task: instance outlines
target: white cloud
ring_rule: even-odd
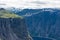
[[[0,0],[0,8],[1,7],[10,7],[23,8],[60,8],[60,0]],[[7,4],[5,5],[1,5],[2,4]]]

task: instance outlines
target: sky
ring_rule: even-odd
[[[39,8],[37,9],[42,8],[60,8],[60,0],[0,0],[0,7],[6,7],[4,8],[10,7],[23,8],[32,8],[34,9]]]

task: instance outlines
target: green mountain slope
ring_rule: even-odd
[[[0,18],[23,18],[23,17],[16,14],[10,12],[6,10],[0,10]]]

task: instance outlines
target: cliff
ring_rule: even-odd
[[[27,29],[24,19],[14,18],[0,18],[0,38],[3,40],[31,40],[29,36],[27,35],[29,35]]]
[[[26,23],[31,36],[32,36],[34,40],[60,40],[60,8],[43,8],[39,9],[25,9],[17,11],[19,10],[17,9],[12,9],[15,10],[11,12],[14,12],[19,15],[26,17],[25,18]]]
[[[0,10],[0,40],[32,40],[30,37],[30,36],[27,29],[25,21],[23,17],[13,13],[2,8]]]
[[[41,9],[28,9],[22,10],[19,14],[23,15],[21,16],[25,15],[26,23],[28,26],[27,26],[30,33],[34,40],[37,39],[35,40],[49,40],[47,39],[55,40],[60,40],[60,9],[50,8],[44,8],[46,9],[43,8]],[[46,39],[45,39],[45,38],[46,38]]]

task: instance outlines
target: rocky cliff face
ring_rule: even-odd
[[[39,40],[41,39],[41,40],[47,40],[43,38],[49,38],[47,39],[48,40],[48,39],[52,39],[52,40],[60,40],[60,9],[39,9],[40,10],[32,9],[32,10],[36,10],[36,11],[33,11],[34,13],[32,13],[31,9],[30,11],[27,10],[28,12],[27,14],[29,13],[31,13],[29,14],[30,16],[26,15],[26,23],[28,25],[28,29],[29,30],[32,37],[34,37],[38,39],[37,37],[40,37],[40,39]],[[25,12],[26,12],[26,9]],[[42,36],[42,39],[41,39]],[[31,11],[31,12],[30,11]],[[37,11],[37,12],[36,12]]]
[[[20,11],[20,9],[18,12],[18,9],[12,9],[16,11],[11,11],[13,12],[20,15],[25,17],[27,26],[30,33],[34,40],[60,40],[60,9],[58,8],[44,8],[40,9],[24,9]]]
[[[0,10],[0,40],[31,40],[30,36],[29,36],[28,32],[25,21],[22,17],[8,11],[2,8]]]
[[[1,40],[31,40],[29,36],[27,35],[29,35],[27,29],[24,19],[14,18],[0,18],[0,36]]]

